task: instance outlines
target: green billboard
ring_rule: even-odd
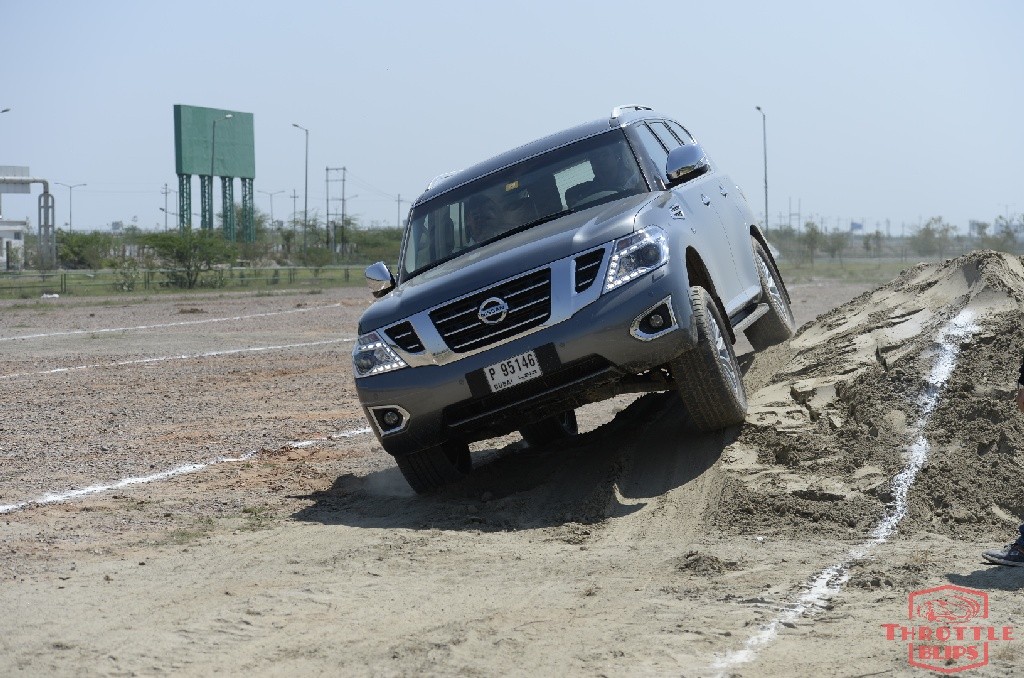
[[[248,179],[255,179],[254,127],[252,113],[183,105],[174,105],[174,116],[176,171],[178,175],[218,176]]]

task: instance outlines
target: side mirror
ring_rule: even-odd
[[[707,172],[710,168],[710,164],[700,144],[691,144],[678,147],[669,152],[666,163],[666,174],[671,187],[695,178]]]
[[[366,268],[364,274],[367,286],[375,298],[379,298],[385,295],[395,287],[395,279],[388,267],[384,262],[377,262]]]

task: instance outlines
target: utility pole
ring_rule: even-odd
[[[333,261],[334,249],[335,249],[332,237],[332,231],[330,219],[329,175],[330,168],[325,165],[325,225],[327,244],[328,250],[331,252]]]
[[[308,149],[309,151],[309,130],[303,126],[293,123],[292,126],[305,132],[305,177],[304,200],[304,216],[303,221],[304,225],[303,252],[304,257],[306,256],[307,248],[308,224],[308,180],[309,158]]]
[[[330,202],[329,191],[329,185],[330,181],[329,176],[330,172],[344,171],[344,167],[326,167],[325,172],[326,176],[325,181],[327,188],[327,206],[328,218],[327,220],[329,232],[329,242],[332,252],[336,252],[338,248],[337,228],[331,226],[329,207]],[[344,242],[344,238],[342,238],[342,245]],[[345,227],[342,223],[342,229]]]
[[[397,199],[397,219],[396,223],[398,228],[400,229],[402,228],[401,211],[401,206],[402,200],[400,194],[398,194]]]
[[[293,202],[293,210],[292,227],[293,235],[296,231],[296,226],[297,218],[296,220],[297,210],[297,197],[298,197],[296,189],[293,188],[293,192],[292,196]]]
[[[346,167],[341,167],[342,175],[342,204],[341,227],[341,250],[342,256],[344,256],[345,250],[345,230],[346,208],[346,195],[345,191],[347,171]]]
[[[167,211],[167,199],[169,192],[168,186],[166,182],[165,182],[163,190],[164,200],[165,198],[164,211],[163,209],[165,215],[164,218],[165,223],[164,226],[165,233],[168,229],[168,225],[167,220],[168,216]]]

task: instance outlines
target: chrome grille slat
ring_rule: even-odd
[[[413,353],[423,352],[424,348],[410,321],[406,321],[392,326],[384,330],[385,334],[398,346],[404,350]]]
[[[577,293],[581,293],[590,287],[595,281],[604,257],[605,252],[603,248],[595,250],[576,257],[575,262],[575,289]]]
[[[428,315],[448,347],[456,352],[463,352],[492,344],[542,324],[551,316],[551,270],[546,268],[481,290],[432,310]],[[490,297],[499,297],[508,305],[508,311],[500,322],[492,324],[483,323],[477,315],[481,304]]]
[[[539,315],[512,326],[505,328],[507,330],[513,330],[528,324],[537,320],[542,320],[546,318],[547,314]],[[477,344],[483,343],[485,339],[489,339],[491,335],[487,337],[458,345],[458,348],[463,348]]]

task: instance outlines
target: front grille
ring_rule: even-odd
[[[580,294],[591,286],[597,277],[604,254],[604,248],[583,254],[575,259],[575,291]]]
[[[406,321],[390,327],[384,330],[387,335],[397,345],[404,350],[410,353],[417,353],[423,351],[424,347],[412,326],[411,322]]]
[[[448,347],[456,353],[462,353],[486,346],[519,334],[544,323],[551,315],[551,278],[550,269],[544,269],[480,291],[434,310],[429,315],[436,328]],[[492,297],[497,297],[508,305],[507,315],[499,322],[492,324],[483,323],[478,316],[481,304]]]

